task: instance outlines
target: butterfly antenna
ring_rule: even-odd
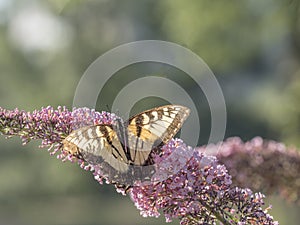
[[[108,104],[106,104],[107,111],[110,112],[112,110],[110,109]]]

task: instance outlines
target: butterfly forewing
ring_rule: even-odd
[[[141,180],[148,178],[153,172],[153,168],[140,167],[153,164],[152,152],[159,153],[160,147],[174,137],[181,127],[184,121],[189,114],[189,109],[185,107],[177,105],[168,105],[148,110],[134,116],[124,123],[120,120],[116,120],[116,125],[102,125],[86,126],[74,131],[63,141],[64,149],[71,154],[84,160],[90,164],[100,166],[103,173],[111,179],[119,183],[124,184],[132,183],[136,179]]]

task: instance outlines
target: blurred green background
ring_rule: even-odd
[[[300,111],[299,103],[300,95],[300,9],[298,1],[287,0],[211,1],[185,1],[173,0],[155,1],[135,0],[127,1],[103,0],[99,1],[61,0],[38,1],[32,0],[0,0],[0,106],[9,109],[18,108],[30,111],[48,105],[56,106],[61,105],[72,106],[73,95],[80,78],[89,65],[99,56],[118,45],[138,40],[150,39],[171,41],[186,47],[199,55],[209,66],[216,76],[222,88],[226,102],[228,115],[226,137],[239,136],[245,141],[257,135],[299,147]],[[54,157],[50,157],[46,150],[39,150],[37,141],[23,147],[17,138],[6,140],[0,136],[0,225],[52,225],[57,224],[70,225],[131,224],[164,224],[164,218],[142,218],[130,199],[117,194],[110,185],[98,185],[91,174],[70,163],[62,163]],[[97,109],[106,110],[110,107],[116,94],[127,83],[141,76],[159,74],[170,79],[174,79],[187,89],[195,101],[200,112],[201,128],[200,144],[204,144],[210,132],[210,112],[204,95],[194,82],[181,72],[169,66],[147,63],[143,65],[133,65],[118,72],[106,85],[100,94]],[[272,215],[283,224],[296,225],[300,219],[299,206],[287,203],[278,197],[274,196],[267,199],[273,206]],[[136,112],[164,103],[161,99],[149,98],[141,101],[134,107]],[[178,224],[177,220],[171,224]]]

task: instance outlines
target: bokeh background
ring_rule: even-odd
[[[121,44],[138,40],[150,39],[171,41],[186,47],[196,53],[209,65],[221,85],[226,102],[228,116],[226,137],[239,136],[245,141],[257,136],[300,147],[300,14],[300,8],[297,0],[201,1],[194,0],[190,1],[171,0],[157,1],[134,0],[128,1],[104,0],[99,1],[83,0],[51,0],[47,1],[23,0],[0,0],[0,106],[9,109],[18,108],[31,111],[49,105],[55,106],[64,105],[71,108],[75,89],[83,73],[94,60],[107,51]],[[47,151],[38,149],[36,141],[23,147],[17,138],[7,140],[0,136],[0,225],[7,225],[61,225],[164,224],[164,218],[142,218],[129,198],[116,193],[110,185],[98,185],[91,174],[70,163],[62,163],[54,157],[50,157]],[[201,136],[198,145],[205,144],[210,131],[210,112],[203,94],[193,81],[180,71],[169,66],[152,63],[133,65],[123,69],[110,79],[100,94],[97,109],[106,110],[110,108],[117,93],[127,83],[139,77],[156,74],[176,81],[189,92],[201,113]],[[274,195],[267,199],[273,206],[271,213],[281,224],[298,225],[300,206],[289,203]],[[167,102],[157,98],[147,98],[138,102],[132,112],[136,112]],[[178,224],[177,220],[170,224]]]

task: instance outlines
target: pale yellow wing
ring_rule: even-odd
[[[128,124],[128,144],[130,151],[131,159],[135,165],[143,165],[152,163],[151,159],[149,158],[151,151],[155,151],[162,145],[168,142],[172,138],[173,138],[182,126],[189,114],[190,110],[186,107],[178,105],[167,105],[148,110],[136,115],[129,119]]]
[[[111,167],[116,170],[122,172],[126,172],[128,168],[128,161],[121,144],[118,139],[117,134],[110,125],[96,125],[94,126],[87,126],[74,131],[68,136],[63,140],[64,149],[73,155],[83,159],[88,162],[95,165],[99,164],[103,165],[107,167]]]

